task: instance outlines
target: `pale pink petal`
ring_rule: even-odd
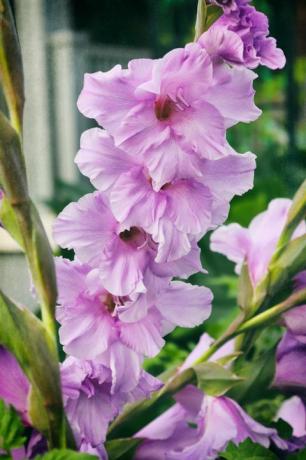
[[[128,392],[134,389],[138,383],[141,369],[140,366],[141,362],[139,355],[132,350],[122,345],[118,341],[111,346],[110,353],[110,358],[109,362],[112,373],[112,392],[113,394],[120,391],[123,392]]]
[[[55,241],[64,248],[74,249],[77,256],[82,262],[87,262],[94,265],[99,263],[103,251],[105,246],[110,239],[117,228],[117,224],[106,203],[105,199],[100,192],[84,195],[78,202],[69,204],[58,216],[54,225],[53,232]]]
[[[78,299],[81,294],[86,288],[86,276],[90,269],[91,268],[83,264],[76,260],[70,261],[61,257],[56,257],[55,262],[57,279],[58,291],[58,303],[62,304],[66,304],[70,305],[75,303]]]
[[[194,178],[200,176],[199,163],[199,158],[192,152],[184,150],[183,146],[180,144],[179,139],[174,132],[169,132],[169,136],[159,145],[154,147],[154,149],[147,151],[144,156],[144,161],[157,188],[161,187],[165,184],[170,182],[180,177],[189,178]]]
[[[200,324],[210,316],[211,310],[211,305],[213,297],[212,292],[207,288],[200,286],[196,286],[177,281],[173,281],[167,290],[164,291],[159,294],[156,301],[156,306],[164,317],[172,323],[182,327],[194,327]]]
[[[228,70],[227,78],[223,81],[218,82],[215,86],[212,87],[206,96],[206,101],[214,106],[225,119],[226,126],[227,128],[241,121],[244,122],[248,122],[256,120],[261,114],[261,110],[257,108],[254,102],[254,97],[255,91],[253,88],[253,81],[258,75],[248,69],[240,67],[233,67]]]
[[[75,161],[81,172],[83,174],[89,178],[94,186],[100,190],[104,191],[109,189],[123,172],[128,171],[131,167],[135,166],[135,162],[123,151],[115,147],[114,142],[110,135],[105,131],[98,128],[93,128],[84,132],[81,137],[81,147],[75,159]]]
[[[135,351],[146,356],[152,357],[158,354],[164,344],[164,341],[161,336],[161,319],[158,313],[150,312],[146,317],[133,323],[121,323],[120,328],[120,337],[122,342]]]
[[[188,254],[172,262],[160,263],[151,264],[151,271],[158,276],[167,276],[174,277],[172,276],[187,277],[198,272],[204,271],[201,264],[200,255],[200,249],[194,241],[191,244],[191,248]]]
[[[286,58],[283,51],[279,48],[277,48],[276,40],[272,37],[269,37],[262,42],[260,49],[260,63],[272,69],[281,69],[285,66],[286,62]]]
[[[198,41],[199,44],[205,49],[212,59],[217,59],[220,57],[225,60],[232,63],[236,63],[240,64],[243,63],[243,56],[244,46],[242,41],[238,34],[227,29],[216,25],[215,27],[210,27],[206,32],[202,34]]]
[[[134,91],[135,87],[132,83],[126,71],[122,69],[120,65],[116,65],[114,68],[107,72],[98,72],[91,74],[85,74],[84,79],[84,85],[81,93],[78,99],[77,105],[81,113],[90,118],[95,118],[101,126],[109,130],[111,134],[116,130],[117,125],[132,107],[135,103]]]
[[[301,398],[297,396],[294,396],[289,399],[283,402],[283,403],[279,410],[277,415],[277,419],[281,419],[287,422],[293,429],[293,435],[296,437],[302,437],[306,436],[306,408],[304,403]]]
[[[232,224],[220,227],[212,233],[210,241],[210,247],[212,251],[218,252],[226,256],[230,260],[237,264],[236,271],[240,271],[241,266],[243,262],[247,257],[250,245],[250,237],[248,229],[246,229],[237,224]]]
[[[253,187],[254,171],[256,166],[255,155],[251,153],[240,154],[232,153],[221,159],[212,161],[208,160],[202,160],[201,165],[202,176],[201,180],[206,187],[208,187],[213,197],[212,217],[211,226],[221,225],[226,220],[228,213],[230,200],[236,195],[241,195],[249,190]]]
[[[179,231],[193,234],[206,233],[211,223],[211,217],[212,197],[209,189],[204,186],[200,183],[193,180],[179,180],[165,188],[165,192],[169,199],[169,217]]]
[[[100,278],[104,287],[112,294],[120,296],[128,295],[143,286],[142,279],[143,281],[144,272],[150,261],[150,257],[145,248],[137,250],[129,246],[122,241],[119,236],[115,236],[111,242],[104,248],[103,256],[99,257]]]
[[[225,122],[224,118],[219,111],[215,108],[214,104],[207,102],[208,96],[206,95],[204,100],[199,99],[193,103],[192,108],[186,110],[181,112],[175,112],[173,115],[173,129],[176,135],[181,139],[180,143],[184,148],[197,153],[200,157],[210,159],[216,159],[222,157],[227,154],[225,132]]]
[[[155,261],[158,264],[163,263],[163,264],[171,262],[176,261],[187,255],[191,249],[191,243],[189,238],[187,234],[180,231],[176,229],[173,222],[169,219],[165,217],[159,221],[158,227],[153,235],[153,239],[158,243],[158,249]]]
[[[121,175],[112,189],[110,196],[110,205],[114,214],[118,221],[128,228],[132,226],[137,226],[142,228],[149,232],[153,231],[154,227],[165,212],[167,201],[165,194],[155,192],[152,188],[149,178],[145,177],[143,168],[135,168],[130,171]]]
[[[68,308],[61,307],[63,313],[57,318],[62,324],[59,331],[60,340],[66,352],[67,353],[80,359],[92,359],[97,357],[107,349],[114,335],[114,326],[112,318],[103,309],[103,305],[99,303],[98,298],[96,301],[83,299],[85,300],[80,300],[80,304],[76,306]]]

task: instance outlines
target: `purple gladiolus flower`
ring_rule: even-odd
[[[266,15],[258,11],[246,1],[238,1],[232,4],[231,8],[225,8],[224,13],[214,24],[211,28],[211,32],[216,27],[222,27],[236,33],[241,39],[243,43],[243,61],[244,65],[250,68],[255,68],[259,65],[263,65],[273,69],[283,68],[285,64],[285,57],[283,51],[277,47],[275,38],[269,37],[269,25]],[[231,62],[238,63],[235,59]]]
[[[267,428],[257,422],[245,413],[237,403],[228,397],[212,397],[204,394],[194,386],[189,385],[175,396],[177,403],[167,411],[135,435],[145,440],[138,449],[136,453],[136,460],[148,460],[153,458],[157,460],[169,459],[192,460],[212,460],[218,457],[218,453],[225,449],[227,444],[231,441],[238,444],[247,438],[251,438],[255,442],[268,447],[272,439],[278,446],[283,448],[287,445],[279,438],[275,429]]]
[[[0,346],[0,398],[6,403],[14,407],[20,414],[25,423],[29,424],[28,409],[28,400],[30,389],[29,381],[21,369],[15,357],[8,351],[4,347]]]
[[[19,364],[14,356],[2,346],[0,346],[0,398],[7,404],[13,406],[20,415],[24,425],[30,428],[31,426],[31,421],[29,417],[29,413],[28,400],[30,392],[30,384],[27,378],[23,372]],[[44,437],[33,429],[34,430],[30,430],[26,447],[16,448],[11,451],[13,460],[17,460],[30,459],[34,458],[37,454],[45,452],[47,449],[47,444]]]
[[[306,344],[306,305],[301,305],[290,310],[283,315],[283,320],[286,327],[289,332],[294,335],[297,340]],[[306,271],[303,271],[296,276],[294,280],[295,282],[295,290],[297,291],[306,288]]]
[[[255,156],[250,153],[240,155],[233,153],[219,160],[199,160],[197,176],[193,177],[179,177],[160,188],[150,177],[144,161],[138,157],[133,157],[115,146],[112,138],[104,131],[94,127],[83,134],[81,140],[81,149],[76,157],[76,161],[82,173],[89,177],[92,183],[100,190],[105,192],[109,199],[109,205],[115,217],[124,228],[141,227],[158,243],[156,262],[166,262],[185,256],[190,250],[194,240],[205,234],[207,230],[223,223],[227,216],[230,201],[235,194],[240,195],[252,187],[255,164]]]
[[[248,228],[241,227],[239,224],[232,224],[218,228],[211,236],[211,249],[224,255],[230,260],[236,263],[235,272],[239,273],[245,260],[248,266],[251,280],[254,287],[267,273],[268,265],[275,250],[278,240],[286,222],[287,217],[292,201],[288,199],[283,199],[279,198],[271,201],[266,211],[259,214],[252,220]],[[296,238],[304,234],[306,227],[304,221],[298,227],[294,233],[292,239]]]
[[[224,66],[223,72],[214,72],[214,65],[207,52],[196,42],[183,48],[173,50],[159,60],[140,59],[131,61],[127,70],[117,66],[108,72],[100,72],[85,75],[84,86],[78,101],[79,110],[86,116],[96,119],[113,137],[116,145],[130,154],[142,157],[147,167],[150,176],[159,188],[176,178],[196,177],[198,173],[198,162],[200,158],[213,159],[221,158],[229,154],[231,150],[226,140],[226,129],[240,121],[249,122],[258,118],[261,112],[254,104],[252,82],[257,75],[247,69]]]
[[[236,402],[227,397],[213,397],[206,395],[200,390],[192,385],[188,385],[175,396],[177,403],[167,411],[139,432],[134,436],[145,439],[136,452],[135,460],[149,460],[153,458],[157,460],[172,460],[176,459],[185,460],[212,460],[218,457],[218,453],[225,449],[227,444],[231,441],[237,444],[249,437],[255,442],[268,447],[271,440],[281,448],[286,449],[288,445],[279,438],[275,429],[266,428],[248,416]],[[208,334],[204,333],[201,337],[197,345],[180,368],[180,372],[191,366],[212,344],[213,340]],[[210,359],[215,360],[232,353],[234,349],[234,341],[229,341],[214,354]]]
[[[220,6],[223,10],[225,14],[228,14],[234,11],[238,11],[241,6],[251,2],[251,0],[208,0],[208,3],[214,5]]]
[[[306,376],[305,372],[306,360],[306,344],[298,340],[295,336],[288,332],[287,331],[278,346],[276,357],[276,370],[274,380],[274,386],[301,395],[306,395]]]
[[[108,206],[107,200],[102,192],[96,192],[83,197],[76,203],[71,203],[59,215],[54,227],[54,239],[63,247],[73,248],[78,259],[94,268],[99,269],[100,280],[106,290],[112,294],[120,296],[130,295],[133,291],[141,292],[145,291],[148,280],[153,275],[169,278],[173,276],[188,276],[201,270],[200,251],[194,240],[188,253],[182,257],[165,263],[158,263],[158,246],[151,236],[140,227],[125,228],[115,219]]]
[[[164,344],[163,335],[169,332],[177,325],[185,327],[193,327],[200,324],[209,317],[211,310],[212,294],[210,290],[204,287],[194,286],[178,281],[169,282],[162,279],[154,285],[153,289],[144,294],[121,297],[111,295],[100,283],[97,270],[92,271],[90,267],[77,261],[72,262],[62,259],[57,259],[57,272],[59,291],[59,305],[56,317],[61,324],[60,332],[60,339],[67,353],[81,359],[95,359],[111,368],[113,375],[113,383],[116,388],[130,385],[135,386],[139,378],[142,356],[155,356],[160,350]],[[130,366],[125,366],[128,361]]]
[[[142,371],[138,384],[127,392],[123,388],[114,392],[113,390],[112,375],[110,369],[100,364],[95,363],[91,361],[81,361],[70,357],[62,364],[61,373],[65,410],[79,447],[83,451],[98,453],[102,459],[105,452],[103,446],[104,441],[109,422],[117,415],[125,403],[134,401],[137,397],[148,397],[151,392],[160,388],[161,383],[156,379]]]

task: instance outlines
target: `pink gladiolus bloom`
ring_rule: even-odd
[[[162,460],[166,459],[173,460],[213,460],[218,457],[218,453],[225,449],[229,441],[238,444],[248,438],[268,448],[271,440],[284,450],[288,444],[279,438],[275,429],[267,428],[253,420],[234,400],[227,397],[214,397],[206,395],[200,390],[191,384],[175,395],[177,403],[134,436],[145,439],[137,450],[135,460]],[[213,340],[205,332],[199,342],[180,368],[180,372],[191,366],[212,344]],[[231,341],[222,346],[210,359],[216,360],[233,352],[235,344]]]
[[[174,276],[188,276],[201,270],[199,250],[194,240],[189,247],[187,254],[175,260],[172,258],[168,263],[158,263],[158,244],[140,227],[124,228],[114,217],[109,208],[104,193],[96,192],[83,197],[76,203],[71,203],[59,215],[54,227],[54,238],[62,247],[73,248],[79,260],[88,264],[93,268],[98,268],[101,282],[107,291],[115,295],[124,296],[136,291],[141,292],[145,291],[148,277],[154,275],[168,278]]]
[[[111,368],[113,375],[113,384],[115,388],[123,388],[127,391],[134,387],[139,379],[142,356],[155,356],[160,350],[164,344],[163,335],[171,330],[177,325],[185,327],[193,327],[200,324],[209,317],[211,310],[212,294],[210,290],[204,287],[192,286],[179,281],[170,282],[161,280],[155,284],[153,289],[144,294],[135,295],[134,298],[113,296],[101,285],[96,270],[92,271],[89,267],[77,261],[72,262],[62,259],[57,259],[57,272],[59,291],[59,306],[57,312],[57,318],[61,325],[59,335],[65,351],[71,355],[81,359],[95,359]],[[125,366],[128,361],[130,366]]]
[[[230,201],[235,194],[241,194],[252,187],[255,164],[255,156],[250,153],[240,155],[233,153],[219,160],[199,160],[198,165],[198,172],[196,177],[192,178],[179,177],[159,188],[150,177],[145,164],[140,158],[131,156],[115,146],[111,137],[107,132],[94,127],[83,134],[81,140],[81,149],[76,157],[76,161],[82,173],[89,177],[92,183],[100,190],[106,192],[112,212],[117,220],[126,228],[141,227],[148,233],[152,235],[153,240],[158,244],[156,262],[163,262],[171,261],[184,256],[189,252],[192,246],[192,242],[205,234],[207,230],[223,223],[227,216]]]
[[[230,260],[236,263],[235,272],[239,274],[244,261],[247,263],[252,283],[255,287],[258,283],[267,273],[268,266],[272,256],[275,251],[278,240],[286,222],[289,209],[292,203],[292,200],[279,198],[271,201],[266,211],[259,214],[252,220],[248,228],[241,227],[239,224],[233,224],[222,226],[212,233],[211,240],[211,249],[216,252],[223,254]],[[295,231],[292,238],[297,238],[305,233],[305,224],[303,221]]]
[[[226,156],[231,150],[226,140],[226,129],[240,121],[249,122],[256,119],[262,112],[254,105],[252,84],[256,75],[247,69],[225,66],[222,72],[214,72],[213,62],[206,51],[196,42],[183,48],[173,50],[159,60],[140,59],[131,61],[127,70],[117,66],[108,72],[100,72],[85,75],[84,86],[78,101],[79,110],[86,116],[94,118],[113,136],[116,146],[120,147],[130,154],[142,156],[151,177],[160,188],[177,177],[196,177],[198,173],[198,162],[200,158],[217,159]]]
[[[159,389],[161,385],[158,380],[142,371],[138,384],[129,392],[121,390],[114,392],[112,390],[112,377],[110,369],[100,364],[95,363],[91,361],[81,361],[69,356],[62,365],[61,373],[65,410],[79,447],[82,451],[93,452],[97,452],[103,458],[102,453],[105,452],[103,446],[109,422],[117,415],[125,403],[135,401],[135,397],[148,397],[152,391]]]

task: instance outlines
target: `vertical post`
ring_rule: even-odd
[[[29,179],[29,185],[30,193],[34,200],[42,203],[51,198],[53,191],[52,162],[50,144],[50,131],[48,77],[48,73],[46,55],[46,29],[44,13],[44,0],[15,0],[15,7],[18,31],[20,39],[23,58],[25,81],[25,92],[27,95],[24,114],[24,148]]]

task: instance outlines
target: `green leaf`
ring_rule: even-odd
[[[262,446],[253,442],[248,438],[246,440],[238,445],[235,445],[233,442],[229,443],[225,451],[219,454],[219,457],[223,459],[230,460],[278,460],[275,454],[269,450]]]
[[[239,383],[242,379],[233,374],[231,371],[221,366],[220,364],[212,362],[205,362],[192,367],[196,374],[198,387],[208,394],[214,396],[219,396],[227,392],[231,388]]]
[[[247,317],[248,314],[252,303],[253,293],[253,288],[251,280],[247,263],[244,263],[242,267],[241,273],[239,278],[238,291],[238,304],[243,311],[244,311]]]
[[[16,412],[12,407],[8,406],[0,399],[0,448],[8,452],[13,448],[15,448],[23,446],[26,440],[24,436],[24,427],[21,421],[19,416]]]
[[[119,459],[126,460],[132,460],[135,452],[136,447],[140,444],[141,440],[133,438],[124,438],[122,439],[117,439],[106,442],[105,447],[108,454],[109,460],[115,460]]]
[[[296,453],[292,454],[287,457],[287,460],[306,460],[306,449],[304,449]]]
[[[209,29],[214,22],[221,16],[223,11],[222,8],[221,8],[216,5],[211,5],[207,6],[207,13],[205,25],[205,31]]]
[[[300,271],[305,268],[306,240],[306,235],[304,235],[291,241],[281,249],[279,251],[276,255],[273,264],[271,264],[269,268],[270,276],[270,285],[269,292],[274,293],[278,290],[296,275]]]
[[[221,365],[222,366],[230,365],[231,364],[240,356],[241,356],[242,352],[238,351],[237,351],[220,358],[215,361],[217,363]]]
[[[211,25],[222,15],[222,8],[218,6],[214,5],[207,5],[206,0],[198,0],[197,13],[195,27],[195,36],[194,41],[198,40],[203,33],[208,30]]]
[[[306,179],[301,185],[297,191],[293,199],[292,204],[289,210],[287,220],[281,235],[278,243],[278,247],[282,247],[284,244],[288,243],[292,236],[295,230],[301,221],[305,219],[306,211]]]
[[[269,427],[274,428],[277,430],[279,436],[283,439],[288,439],[292,438],[293,433],[293,429],[291,425],[289,425],[286,421],[282,419],[278,419],[278,420],[274,422],[275,421],[269,423]]]
[[[36,456],[34,460],[93,460],[98,458],[99,457],[95,456],[85,453],[76,452],[72,450],[66,449],[54,449],[45,454]]]
[[[260,306],[268,294],[270,297],[279,291],[288,284],[289,281],[299,272],[304,269],[305,265],[306,241],[306,234],[291,241],[276,252],[273,258],[273,262],[270,264],[267,276],[263,280],[257,287],[255,291],[255,305]]]
[[[242,357],[241,361],[238,359],[234,365],[234,370],[238,376],[244,380],[233,388],[230,393],[230,397],[240,402],[251,402],[262,396],[262,391],[270,386],[272,380],[274,375],[275,365],[275,350],[271,350],[261,354],[252,361],[245,361]]]
[[[2,199],[0,209],[0,220],[4,227],[10,234],[19,245],[23,249],[23,240],[17,220],[13,209],[9,203],[5,196]]]
[[[58,362],[53,341],[48,334],[41,322],[28,309],[17,306],[0,291],[0,311],[1,323],[6,326],[0,328],[0,343],[10,351],[15,356],[28,378],[32,386],[30,402],[30,416],[34,427],[45,434],[51,446],[61,445],[64,431],[64,423]]]
[[[21,120],[23,111],[24,99],[23,74],[21,54],[19,42],[11,9],[9,0],[0,0],[0,42],[1,52],[0,56],[1,77],[3,90],[9,110],[13,119],[13,112],[16,112],[16,116]]]

